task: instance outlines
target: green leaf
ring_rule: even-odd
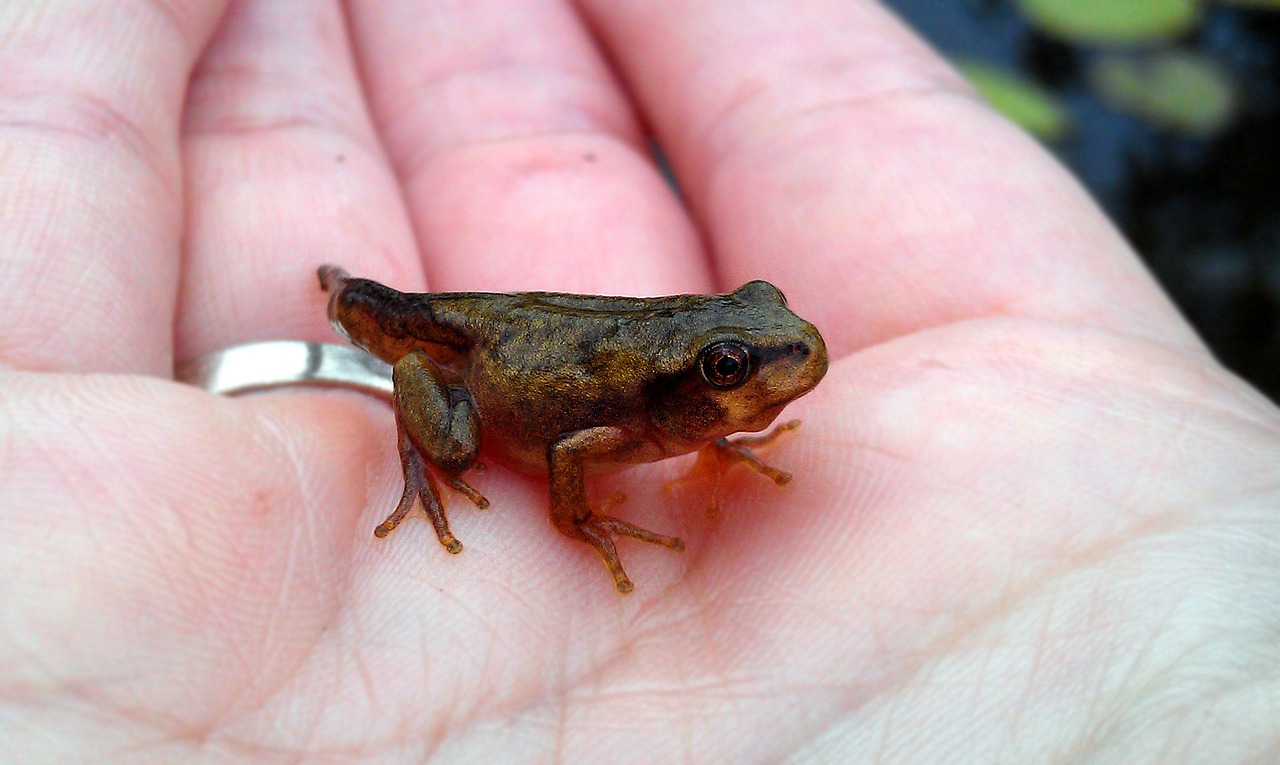
[[[1238,88],[1230,72],[1216,60],[1200,54],[1170,51],[1134,58],[1115,56],[1102,57],[1092,63],[1089,69],[1089,81],[1104,101],[1116,109],[1147,120],[1159,126],[1198,137],[1207,137],[1219,132],[1230,124],[1239,109]]]
[[[1127,44],[1168,40],[1184,33],[1194,26],[1198,19],[1199,3],[1195,0],[1018,0],[1019,6],[1030,22],[1049,35],[1076,43]]]
[[[1043,141],[1053,141],[1061,139],[1072,128],[1069,114],[1055,96],[1034,82],[1002,69],[974,61],[960,61],[955,64],[964,75],[997,111]]]

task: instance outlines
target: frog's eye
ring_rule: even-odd
[[[703,351],[700,361],[700,368],[703,378],[711,385],[718,388],[733,388],[745,381],[750,371],[750,357],[746,348],[735,342],[727,341],[714,344]]]

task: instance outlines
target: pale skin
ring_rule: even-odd
[[[1276,408],[1216,364],[1093,203],[1048,154],[982,105],[943,63],[878,6],[862,0],[416,3],[241,3],[223,19],[221,3],[71,0],[47,7],[12,2],[0,10],[0,283],[6,286],[0,381],[0,727],[13,762],[1153,762],[1269,762],[1280,748],[1280,418]],[[623,539],[638,590],[625,598],[600,581],[597,556],[548,524],[544,484],[494,468],[469,477],[494,506],[482,512],[451,494],[451,525],[467,549],[447,556],[419,514],[383,540],[369,533],[400,495],[394,421],[386,405],[355,393],[298,391],[222,400],[172,381],[173,361],[264,337],[333,340],[312,275],[318,263],[340,259],[351,271],[408,289],[660,294],[727,290],[756,277],[772,280],[825,335],[833,364],[821,386],[782,416],[805,420],[763,455],[795,478],[782,489],[736,465],[712,520],[696,487],[660,490],[680,465],[641,466],[594,486],[629,495],[616,514],[685,539],[683,555]],[[651,125],[680,177],[687,208],[669,192],[647,155],[640,124]]]

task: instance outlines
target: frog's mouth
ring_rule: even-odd
[[[808,325],[803,339],[772,348],[760,354],[761,368],[771,369],[770,380],[766,384],[768,389],[778,391],[765,408],[776,406],[780,408],[789,402],[811,391],[825,375],[828,369],[828,360],[824,341],[816,329]]]
[[[792,399],[789,398],[782,403],[768,407],[759,411],[749,422],[745,423],[741,430],[748,432],[758,432],[766,429],[774,422],[785,407]]]
[[[751,431],[758,431],[766,429],[781,413],[787,405],[809,392],[815,387],[825,371],[825,364],[824,368],[807,379],[803,379],[792,386],[784,387],[784,393],[770,401],[754,407],[754,413],[745,418],[742,430]]]

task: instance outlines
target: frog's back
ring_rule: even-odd
[[[678,296],[658,298],[609,297],[537,292],[517,293],[451,292],[447,293],[404,293],[371,280],[350,277],[339,268],[327,266],[320,271],[322,285],[331,292],[329,315],[336,329],[354,343],[391,364],[415,350],[423,350],[448,368],[464,361],[474,347],[497,347],[520,337],[549,351],[554,347],[565,347],[617,335],[619,327],[656,326],[652,321],[688,307],[688,302],[706,299],[700,296]]]
[[[466,362],[472,371],[465,376],[502,375],[514,390],[571,392],[578,398],[605,399],[605,387],[633,400],[664,358],[686,332],[680,314],[690,309],[687,301],[703,299],[697,296],[669,298],[635,298],[533,292],[509,294],[447,293],[434,296],[435,314],[470,339]]]
[[[742,325],[768,326],[776,316],[735,298],[738,293],[719,295],[679,295],[660,297],[598,296],[548,292],[497,293],[474,292],[404,293],[370,280],[349,278],[341,269],[327,266],[321,269],[321,284],[332,291],[328,313],[336,329],[357,345],[391,364],[415,350],[424,350],[443,366],[455,370],[471,356],[474,349],[506,349],[510,359],[524,365],[546,366],[580,361],[591,355],[614,356],[634,350],[660,361],[672,347],[691,336],[718,327]]]
[[[557,347],[581,346],[585,344],[609,346],[640,342],[648,345],[675,336],[686,336],[703,325],[714,326],[721,315],[729,315],[735,307],[725,295],[681,295],[658,297],[599,296],[549,292],[522,292],[518,293],[430,293],[420,296],[431,304],[433,314],[441,324],[455,329],[478,345],[499,346],[522,340],[548,350]]]

